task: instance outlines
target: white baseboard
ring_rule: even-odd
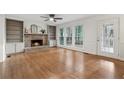
[[[78,51],[84,53],[93,54],[94,55],[101,56],[103,55],[98,55],[98,54],[85,51],[76,49],[74,48],[70,48],[63,46],[56,46],[58,47],[67,49],[72,50]],[[124,61],[124,58],[116,57],[108,57],[111,58],[116,59],[122,61]],[[107,57],[109,56],[105,56],[103,57]]]
[[[124,61],[124,58],[119,58],[119,60]]]

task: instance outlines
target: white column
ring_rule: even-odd
[[[1,14],[0,15],[0,62],[3,62],[4,61],[6,57],[5,50],[5,40],[6,42],[5,34],[6,30],[5,29],[5,15]]]

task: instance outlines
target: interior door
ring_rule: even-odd
[[[104,56],[113,57],[117,57],[118,55],[119,50],[118,52],[119,48],[118,50],[119,47],[118,46],[119,41],[118,38],[119,28],[118,24],[119,26],[118,18],[114,18],[112,19],[108,19],[100,21],[99,20],[98,29],[98,41],[97,39],[98,43],[98,54]]]

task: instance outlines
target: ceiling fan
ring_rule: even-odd
[[[52,21],[57,22],[57,20],[62,20],[64,18],[61,18],[55,17],[55,14],[49,14],[49,17],[41,16],[39,17],[43,18],[47,18],[43,21]]]

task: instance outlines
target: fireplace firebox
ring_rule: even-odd
[[[31,47],[42,46],[43,44],[43,40],[31,40]]]

